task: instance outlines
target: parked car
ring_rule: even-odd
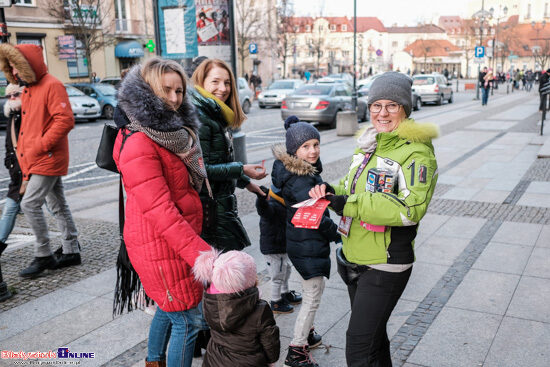
[[[370,87],[375,79],[376,79],[383,74],[377,74],[361,80],[357,83],[358,89],[359,87],[358,93],[360,89],[361,90],[363,94],[368,94]]]
[[[73,83],[69,85],[71,85],[85,93],[86,95],[95,99],[99,102],[102,112],[102,116],[106,119],[113,119],[114,110],[117,106],[116,91],[115,87],[109,84],[95,83]]]
[[[283,120],[292,115],[296,115],[300,120],[311,122],[317,121],[321,124],[328,125],[332,128],[336,127],[336,116],[338,112],[351,109],[352,97],[351,89],[347,84],[341,83],[335,83],[329,84],[317,83],[315,84],[306,84],[299,88],[291,95],[286,97],[283,101],[281,108],[281,115]],[[362,99],[358,99],[358,119],[363,122],[368,118],[367,107],[367,102]]]
[[[69,85],[65,85],[66,90],[68,94],[70,103],[72,108],[75,120],[85,120],[94,121],[101,116],[101,109],[99,103],[96,99],[86,96],[83,92],[78,89],[74,87]]]
[[[347,73],[337,73],[333,74],[330,74],[326,77],[334,79],[341,80],[345,83],[350,84],[348,85],[353,86],[353,77],[351,74]]]
[[[451,85],[445,78],[443,75],[437,74],[422,74],[413,76],[413,91],[420,95],[422,103],[430,102],[434,102],[438,105],[442,105],[443,100],[447,100],[449,104],[453,102],[453,93]]]
[[[237,79],[239,99],[242,109],[245,114],[248,114],[252,105],[252,102],[254,98],[254,94],[245,79],[241,77]]]
[[[121,77],[107,77],[100,80],[100,83],[109,84],[114,86],[117,87],[121,80]]]
[[[422,99],[420,95],[415,91],[413,89],[412,94],[412,102],[413,110],[416,111],[420,110],[422,105]],[[364,85],[357,91],[358,98],[363,98],[368,104],[368,96],[369,86],[365,85]]]
[[[260,108],[264,108],[267,106],[275,106],[280,107],[284,98],[288,95],[292,93],[299,87],[303,85],[302,81],[298,79],[281,79],[273,82],[265,91],[261,92],[258,96],[258,102]]]

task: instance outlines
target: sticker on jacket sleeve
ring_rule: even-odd
[[[422,165],[419,168],[419,182],[422,183],[426,183],[427,181],[427,167]]]

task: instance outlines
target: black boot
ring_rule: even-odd
[[[287,367],[319,367],[319,366],[310,355],[309,349],[307,345],[301,346],[295,346],[289,345],[289,349],[285,362],[284,366]]]
[[[310,350],[311,349],[315,348],[320,345],[322,341],[322,337],[318,334],[316,333],[314,328],[312,327],[310,330],[309,334],[307,339]]]
[[[20,277],[32,279],[36,277],[41,274],[44,270],[49,269],[55,269],[57,266],[57,262],[54,256],[51,255],[46,257],[35,257],[31,263],[29,267],[23,270],[19,274]]]
[[[289,304],[296,305],[301,303],[302,301],[302,297],[300,293],[292,290],[291,291],[284,293],[281,294],[282,299],[287,301]]]
[[[3,251],[7,248],[7,244],[4,242],[0,242],[0,256],[2,255]]]
[[[56,258],[58,265],[57,264],[57,269],[81,264],[81,257],[80,253],[78,253],[64,254],[62,251],[62,247],[60,247],[53,253]],[[80,249],[80,244],[79,247]]]

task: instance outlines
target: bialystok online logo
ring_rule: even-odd
[[[0,351],[0,359],[21,359],[25,360],[32,359],[86,359],[95,359],[95,353],[91,352],[72,352],[67,348],[58,348],[57,353],[51,350],[47,352],[42,352],[38,351],[34,352],[12,351],[4,350]]]

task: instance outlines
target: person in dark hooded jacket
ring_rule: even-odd
[[[22,179],[21,169],[16,156],[17,136],[19,132],[21,120],[21,100],[20,96],[24,87],[14,84],[9,84],[6,88],[5,95],[8,99],[4,105],[4,113],[8,120],[6,128],[5,150],[5,158],[4,163],[10,174],[10,180],[6,200],[0,220],[0,256],[7,246],[6,241],[12,231],[15,224],[16,216],[20,209],[20,201],[23,193],[21,189]]]
[[[285,360],[285,365],[291,367],[316,367],[317,365],[310,357],[308,339],[312,332],[312,327],[316,312],[319,307],[324,288],[325,279],[330,277],[330,241],[340,241],[340,236],[337,232],[337,225],[331,220],[327,209],[324,213],[318,229],[295,228],[291,221],[297,209],[292,207],[296,203],[309,199],[309,190],[323,181],[320,175],[322,171],[322,165],[320,159],[320,134],[311,124],[300,122],[296,116],[291,116],[285,121],[286,135],[286,144],[273,146],[273,153],[276,159],[272,174],[273,185],[281,188],[287,211],[286,222],[287,254],[302,278],[302,305],[295,325],[294,336],[289,346],[288,354]]]
[[[250,255],[240,251],[232,250],[222,254],[217,250],[203,252],[196,260],[193,269],[196,279],[202,282],[207,288],[204,294],[203,303],[204,316],[211,329],[211,338],[208,344],[202,367],[226,367],[230,366],[249,367],[262,367],[273,366],[279,357],[280,349],[279,329],[276,325],[272,312],[267,302],[259,298],[259,291],[257,287],[257,272],[254,260]]]

